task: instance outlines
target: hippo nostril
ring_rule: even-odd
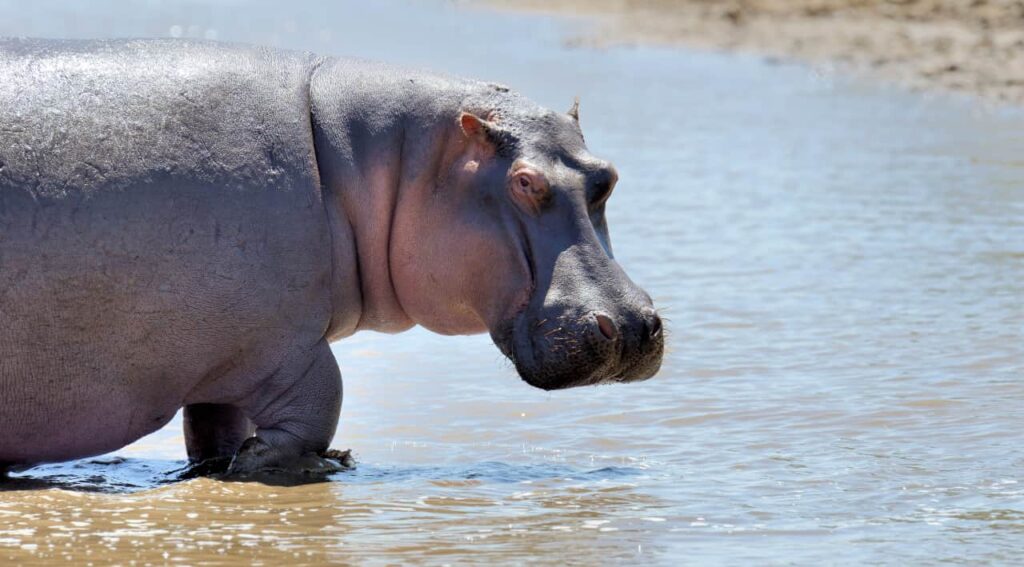
[[[609,340],[613,340],[617,337],[617,332],[613,321],[607,316],[603,314],[596,314],[596,318],[599,330],[604,337]]]
[[[658,336],[662,330],[662,322],[660,317],[656,313],[652,315],[649,331],[649,336],[653,338]]]

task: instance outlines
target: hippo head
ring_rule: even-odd
[[[639,381],[652,377],[660,367],[664,344],[662,323],[648,294],[635,284],[613,258],[604,210],[619,177],[613,165],[589,153],[581,133],[576,105],[566,114],[540,108],[511,92],[471,104],[464,104],[449,130],[438,180],[416,207],[418,244],[409,246],[404,257],[392,259],[397,291],[405,309],[415,321],[441,333],[461,333],[486,330],[528,384],[547,390],[604,383]]]

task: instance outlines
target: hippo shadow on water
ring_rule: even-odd
[[[0,491],[47,489],[53,488],[83,492],[124,493],[150,489],[203,477],[232,482],[256,482],[277,486],[293,486],[318,482],[326,482],[355,468],[355,462],[350,451],[332,450],[326,451],[323,457],[336,461],[342,470],[329,474],[305,474],[301,472],[263,471],[253,474],[226,476],[226,471],[231,459],[212,459],[198,463],[174,460],[140,459],[112,456],[41,465],[19,472],[12,472],[0,478]]]
[[[116,493],[125,493],[154,488],[177,481],[173,475],[183,467],[184,461],[126,458],[118,456],[112,456],[41,465],[19,472],[10,472],[0,479],[0,491],[60,489],[83,492]]]
[[[303,475],[267,472],[239,478],[223,476],[227,463],[203,463],[193,465],[177,460],[140,459],[111,456],[37,466],[22,472],[12,473],[0,480],[0,492],[10,491],[58,489],[81,492],[120,494],[149,490],[203,477],[233,482],[255,482],[275,486],[294,486],[316,482],[344,482],[350,484],[384,484],[421,481],[430,482],[449,482],[478,481],[501,484],[558,479],[571,479],[577,481],[596,481],[637,476],[644,473],[644,469],[625,466],[607,466],[591,469],[583,469],[563,464],[547,462],[516,464],[493,461],[445,466],[362,464],[357,468],[349,451],[338,451],[346,470],[325,475]]]

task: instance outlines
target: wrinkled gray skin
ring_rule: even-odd
[[[649,378],[660,366],[664,334],[648,296],[630,281],[612,258],[603,209],[616,177],[613,167],[587,152],[575,116],[545,110],[500,86],[400,70],[372,63],[205,42],[167,41],[84,42],[0,40],[0,418],[0,470],[111,452],[161,427],[183,406],[189,459],[231,458],[230,473],[281,469],[326,472],[334,466],[320,457],[335,432],[343,394],[339,370],[327,344],[364,328],[395,333],[418,323],[441,333],[488,332],[529,384],[546,389]]]

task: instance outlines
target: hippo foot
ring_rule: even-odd
[[[343,470],[346,470],[355,468],[355,461],[350,449],[343,450],[333,449],[328,449],[319,455],[325,459],[339,463]]]
[[[232,457],[214,457],[197,462],[189,463],[186,467],[175,472],[175,480],[188,480],[203,477],[216,477],[226,473],[232,460]]]
[[[305,482],[319,480],[330,474],[347,470],[355,466],[350,450],[343,451],[331,449],[318,453],[308,452],[298,456],[286,453],[270,445],[258,437],[250,437],[240,448],[228,466],[224,477],[231,480],[253,480],[273,483],[279,480],[286,482]]]

